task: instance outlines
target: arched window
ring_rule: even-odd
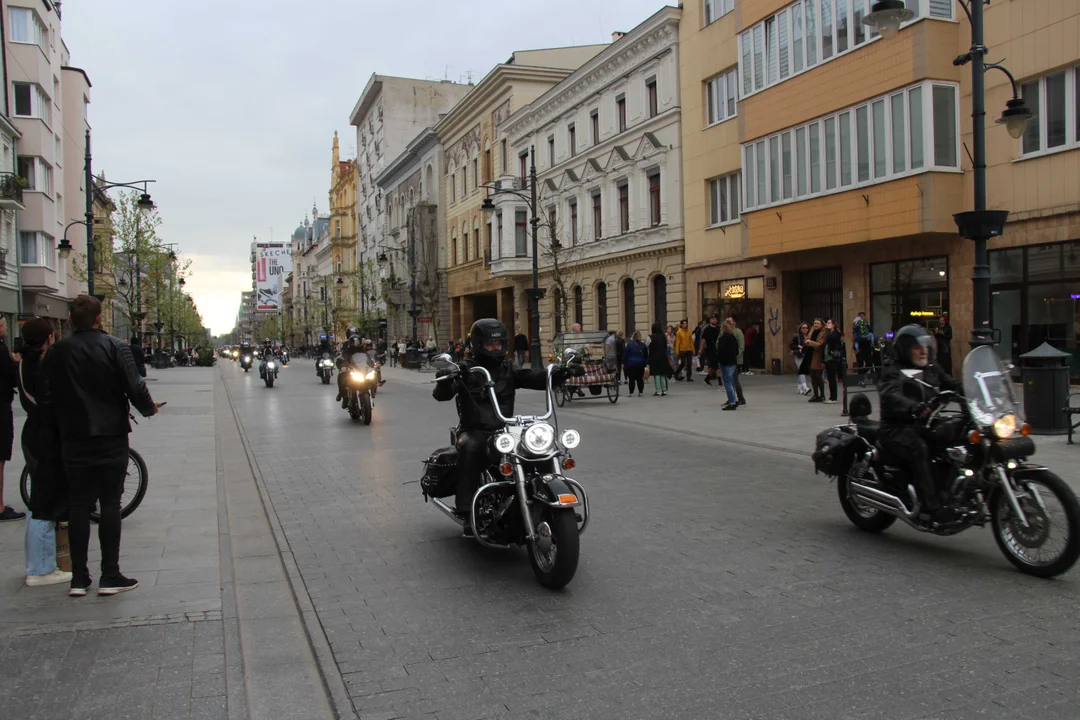
[[[431,200],[431,190],[433,186],[433,169],[431,165],[427,166],[424,186],[427,190],[424,196],[427,200]]]
[[[623,302],[625,331],[628,338],[636,331],[635,284],[634,278],[627,278],[623,283],[622,287],[623,291]]]
[[[583,309],[583,288],[579,285],[574,287],[574,322],[583,326],[584,328]]]
[[[667,314],[667,295],[666,276],[662,274],[655,276],[652,283],[653,287],[653,308],[654,322],[658,323],[666,327],[668,323]]]
[[[608,331],[607,298],[607,286],[605,282],[601,282],[596,285],[595,295],[596,297],[596,324],[599,331]]]
[[[552,293],[552,307],[554,331],[556,335],[563,333],[563,302],[561,290],[557,286]]]

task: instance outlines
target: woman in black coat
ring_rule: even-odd
[[[668,350],[667,338],[660,323],[653,323],[650,337],[648,361],[649,369],[654,381],[654,396],[666,396],[668,387],[668,377],[671,372]]]
[[[793,336],[790,345],[790,350],[796,365],[798,377],[797,392],[802,395],[810,394],[808,383],[812,352],[805,346],[810,327],[804,322],[800,327],[799,332]]]

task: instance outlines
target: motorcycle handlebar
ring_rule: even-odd
[[[488,390],[490,402],[498,419],[505,424],[511,424],[515,422],[514,418],[509,418],[502,414],[495,392],[494,382],[488,369],[478,366],[467,368],[470,372],[480,374],[484,377],[486,390]],[[552,417],[554,413],[552,379],[552,375],[557,366],[553,364],[549,364],[546,369],[546,383],[547,387],[546,398],[547,408],[545,414],[537,419],[546,420]],[[463,368],[459,368],[451,374],[432,380],[437,383],[457,380],[462,372]]]

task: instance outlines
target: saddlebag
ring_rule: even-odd
[[[816,439],[815,450],[812,455],[816,473],[822,473],[834,477],[839,477],[850,464],[851,458],[858,436],[851,427],[837,427],[827,429],[819,433]]]
[[[458,477],[458,450],[454,447],[445,447],[435,451],[425,462],[425,472],[420,481],[425,497],[442,498],[452,496],[456,493]]]

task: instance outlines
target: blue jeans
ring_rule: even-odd
[[[728,399],[728,403],[732,405],[737,405],[738,400],[734,386],[736,365],[726,365],[720,367],[722,377],[725,391]]]
[[[27,576],[47,575],[57,570],[56,553],[55,522],[49,521],[32,519],[32,513],[28,512],[26,522],[25,545],[26,572]]]

